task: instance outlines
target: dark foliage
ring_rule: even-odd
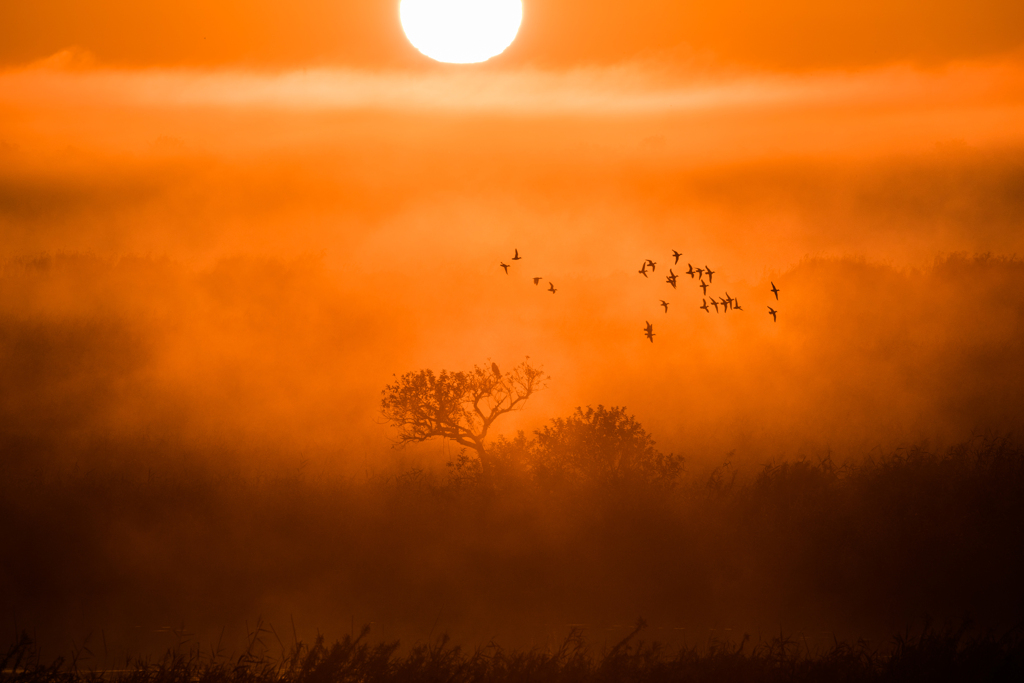
[[[838,640],[818,654],[809,652],[784,635],[751,646],[747,636],[738,645],[712,642],[704,646],[674,650],[636,638],[647,625],[641,620],[627,637],[599,654],[592,651],[578,631],[571,631],[559,648],[508,651],[495,644],[469,651],[451,644],[446,635],[402,653],[398,642],[367,643],[368,626],[355,638],[346,636],[329,647],[320,635],[310,647],[297,641],[278,658],[267,657],[263,639],[272,633],[257,627],[243,653],[230,659],[211,650],[205,657],[200,647],[170,650],[158,660],[135,660],[116,670],[95,669],[75,657],[42,664],[30,638],[21,633],[0,662],[0,683],[291,683],[525,683],[696,682],[731,683],[785,682],[984,681],[1017,681],[1024,677],[1024,641],[1016,631],[997,639],[991,636],[965,637],[966,626],[939,632],[927,628],[916,637],[900,636],[884,652],[871,649],[862,641],[852,645]]]
[[[526,442],[520,434],[514,442],[502,444],[505,451],[519,450],[531,467],[531,474],[540,485],[549,487],[569,484],[602,487],[672,487],[682,471],[682,458],[674,455],[664,455],[656,450],[654,440],[623,407],[606,408],[600,404],[596,409],[588,406],[586,410],[578,407],[572,416],[552,420],[552,424],[537,431],[534,440]]]
[[[448,475],[416,470],[364,481],[304,479],[301,475],[256,479],[192,471],[87,471],[56,476],[11,467],[0,495],[0,548],[0,612],[45,634],[130,624],[197,623],[208,631],[259,613],[279,623],[291,614],[334,630],[353,613],[386,624],[405,639],[423,637],[438,618],[464,642],[484,642],[494,634],[530,644],[538,624],[589,624],[599,635],[631,614],[645,613],[665,641],[670,633],[707,634],[710,628],[732,628],[734,633],[813,633],[819,646],[824,633],[878,639],[928,615],[943,621],[972,617],[981,629],[1005,630],[1023,621],[1024,598],[1024,451],[1013,440],[980,438],[944,452],[913,448],[838,466],[828,458],[769,464],[756,473],[736,473],[727,464],[711,471],[628,478],[629,487],[608,474],[602,448],[584,447],[590,429],[621,429],[621,448],[633,449],[633,463],[656,454],[648,435],[619,409],[578,412],[531,439],[522,434],[503,444],[491,484],[481,484],[476,458],[456,459]],[[566,473],[575,483],[557,486],[539,472],[547,448],[581,464]]]

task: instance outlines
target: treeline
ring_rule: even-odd
[[[971,617],[982,628],[1009,629],[1024,617],[1024,452],[1009,438],[978,438],[939,453],[920,446],[836,464],[828,456],[769,464],[755,472],[736,471],[726,463],[710,471],[691,469],[685,459],[659,452],[649,434],[623,410],[597,407],[551,422],[546,428],[494,444],[496,468],[490,481],[477,476],[472,458],[457,455],[446,472],[416,470],[359,480],[320,478],[297,473],[257,479],[182,466],[153,469],[92,469],[58,477],[22,470],[8,472],[0,494],[0,586],[0,612],[41,631],[79,634],[105,626],[109,637],[119,625],[176,624],[211,630],[260,615],[279,625],[291,619],[346,633],[354,616],[386,625],[384,635],[423,639],[432,629],[450,629],[464,642],[506,635],[510,642],[530,644],[538,631],[565,632],[565,624],[586,624],[590,634],[642,614],[664,634],[700,639],[709,632],[838,634],[840,638],[886,637],[927,616],[943,620]]]

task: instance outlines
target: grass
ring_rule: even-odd
[[[355,638],[347,636],[329,646],[320,635],[311,646],[297,641],[289,648],[281,644],[281,657],[269,657],[265,641],[273,632],[258,626],[250,636],[248,647],[239,655],[228,659],[213,648],[205,655],[200,648],[175,648],[156,660],[127,661],[123,669],[103,671],[80,666],[82,652],[42,664],[32,639],[22,632],[0,662],[0,680],[4,683],[386,683],[572,683],[702,681],[720,683],[794,681],[1024,681],[1024,641],[1018,628],[999,638],[989,635],[968,637],[968,625],[942,630],[925,627],[919,634],[898,636],[886,651],[873,650],[863,641],[853,644],[837,641],[828,649],[815,653],[783,635],[752,646],[746,636],[739,644],[715,643],[672,651],[639,638],[646,624],[641,619],[631,634],[603,652],[593,652],[578,631],[572,631],[556,650],[507,651],[495,643],[469,651],[451,644],[446,635],[402,653],[398,642],[367,643],[368,626]]]

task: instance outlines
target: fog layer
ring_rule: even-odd
[[[744,74],[713,88],[642,68],[571,73],[509,72],[489,91],[480,80],[439,77],[422,90],[401,75],[118,71],[57,62],[0,73],[0,450],[8,486],[4,493],[3,611],[54,634],[184,619],[207,631],[263,614],[336,630],[352,619],[389,623],[418,638],[440,622],[476,639],[497,628],[529,640],[539,624],[618,624],[644,613],[666,627],[849,629],[854,634],[897,628],[924,614],[975,611],[1000,624],[1021,605],[1010,578],[1018,565],[1019,449],[997,439],[1021,431],[1024,397],[1024,156],[1019,65],[992,61],[927,72],[902,67],[786,78]],[[450,474],[457,450],[440,440],[398,451],[379,413],[380,392],[396,372],[518,363],[527,356],[549,374],[548,388],[494,428],[511,440],[586,406],[626,406],[664,451],[686,459],[680,481],[658,493],[545,488],[525,459],[498,496]],[[700,310],[710,296],[737,298],[743,310]],[[705,294],[686,267],[714,270]]]

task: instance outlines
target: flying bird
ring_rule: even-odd
[[[727,304],[731,305],[734,301],[734,299],[729,295],[727,291],[726,292],[726,300]]]
[[[702,278],[704,270],[700,268],[699,267],[696,271],[698,278]]]
[[[688,271],[685,273],[688,275],[692,278],[694,277],[695,273],[691,264],[688,263]]]
[[[741,311],[743,310],[739,304],[737,299],[733,299],[732,306],[733,310]]]
[[[705,273],[707,274],[709,283],[712,283],[712,277],[714,273],[709,267],[705,266]]]
[[[656,268],[656,264],[653,260],[647,259],[646,263],[650,265],[652,270],[650,271],[655,272]]]
[[[768,309],[770,315],[772,315],[773,319],[774,322],[778,322],[776,317],[777,313],[778,312],[769,306]]]
[[[653,327],[650,322],[646,322],[646,326],[644,332],[646,337],[653,343],[653,337],[655,334],[653,331]]]
[[[553,294],[555,294],[557,290],[556,289],[550,281],[549,282],[549,289],[546,291],[550,291]]]
[[[660,305],[664,307],[665,313],[667,313],[668,309],[669,303],[663,300],[660,300]]]
[[[508,271],[509,265],[502,262],[501,261],[500,266],[504,269],[506,276],[508,273]]]
[[[644,276],[646,278],[647,276],[648,278],[646,269],[647,261],[644,261],[643,265],[642,263],[642,267],[638,272]]]
[[[542,279],[542,277],[535,277],[533,278],[532,278],[535,285],[538,285],[539,283]]]
[[[710,297],[710,302],[715,308],[716,313],[720,312],[719,311],[718,306],[719,306],[718,302],[713,298],[715,297]]]
[[[513,260],[521,260],[521,258],[518,253],[518,249],[515,249],[515,254],[512,259]]]
[[[726,299],[720,298],[720,302],[723,308],[723,312],[728,312],[729,308],[729,303],[732,301]]]
[[[495,362],[492,362],[491,368],[495,376],[500,379],[501,375],[499,368]]]
[[[702,304],[699,308],[706,311],[708,313],[710,313],[706,299],[702,299],[703,303]],[[717,312],[717,307],[716,310]]]
[[[773,284],[775,283],[771,281],[772,287],[770,291],[775,295],[776,300],[778,300],[778,294],[780,290]]]
[[[706,296],[706,290],[708,286],[708,284],[703,282],[701,279],[699,286],[702,288],[702,294]]]
[[[677,265],[678,263],[679,258],[681,257],[681,253],[673,249],[672,254],[674,258],[674,264],[672,265]]]

